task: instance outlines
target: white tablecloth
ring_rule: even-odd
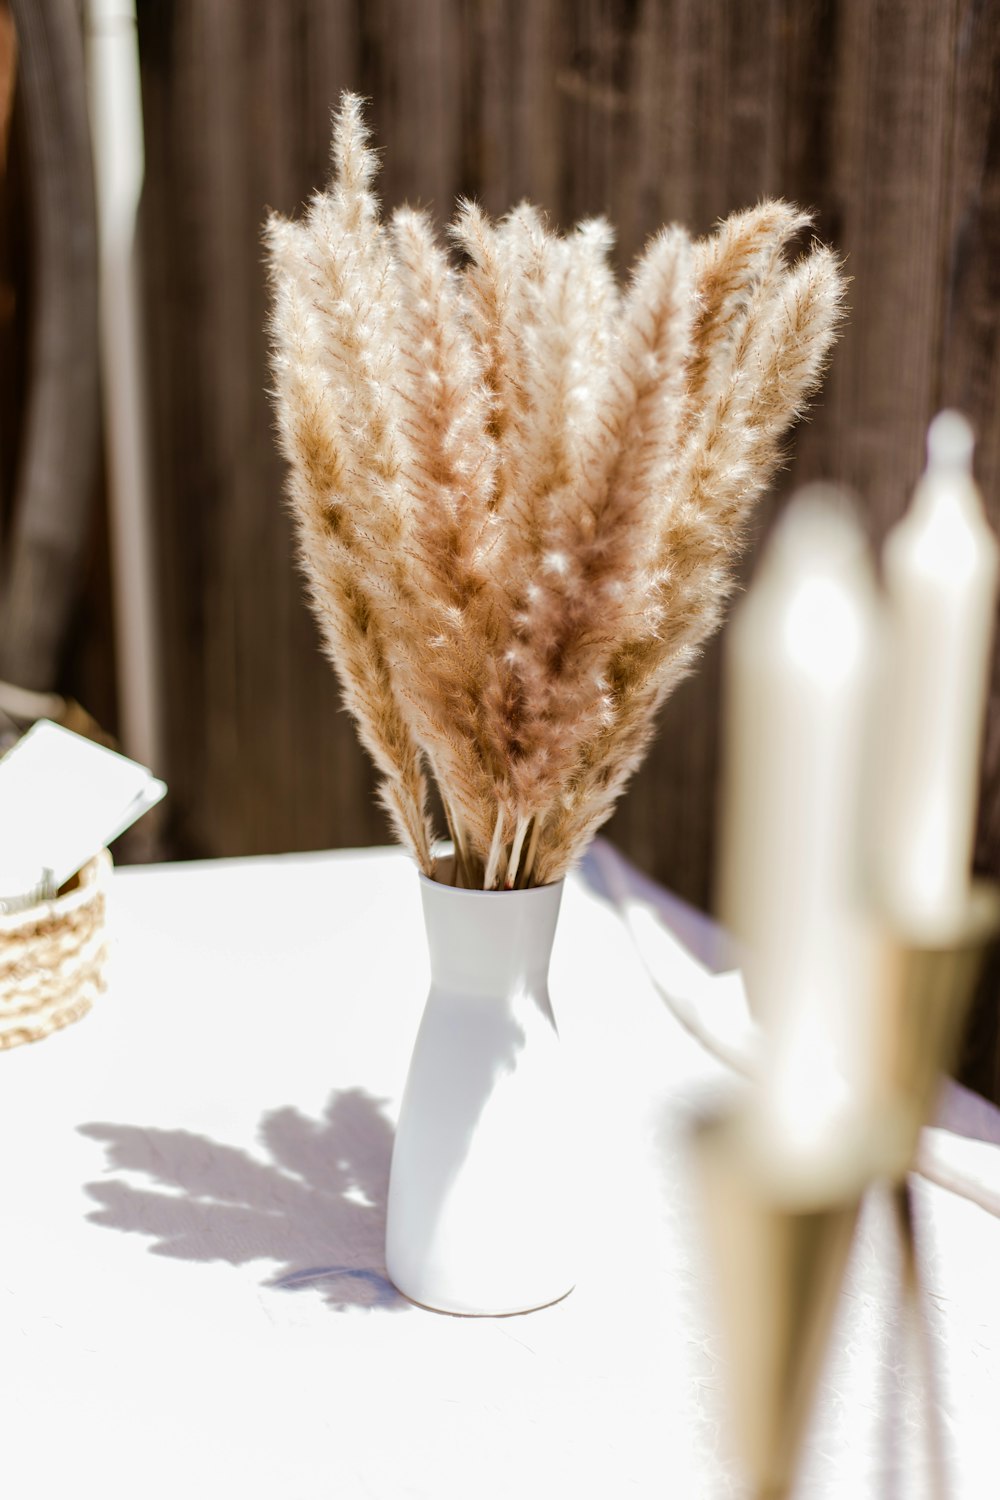
[[[562,1304],[520,1318],[454,1319],[411,1307],[385,1281],[381,1235],[393,1120],[427,981],[416,875],[404,856],[383,850],[119,870],[111,888],[116,948],[112,988],[86,1019],[43,1042],[1,1055],[0,1482],[12,1500],[94,1494],[109,1500],[185,1496],[486,1500],[495,1496],[711,1497],[743,1494],[724,1401],[724,1370],[700,1239],[685,1134],[692,1110],[727,1087],[729,1072],[656,993],[609,893],[626,888],[654,905],[687,945],[713,966],[723,953],[712,925],[638,878],[605,848],[568,883],[552,967],[553,1005],[582,1086],[580,1141],[587,1183],[578,1287]],[[935,1182],[916,1182],[953,1496],[995,1496],[1000,1421],[1000,1193],[1000,1114],[954,1088],[924,1150]],[[928,1494],[921,1436],[921,1391],[895,1317],[893,1241],[883,1207],[874,1197],[862,1221],[798,1493],[805,1498]],[[690,1003],[710,1012],[713,980]]]

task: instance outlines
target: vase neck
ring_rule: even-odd
[[[422,877],[421,889],[433,984],[477,996],[506,996],[522,993],[537,993],[545,991],[550,956],[564,883],[513,892],[483,892],[455,889]]]

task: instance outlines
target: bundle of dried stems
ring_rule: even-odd
[[[650,742],[657,710],[719,622],[745,520],[780,459],[780,439],[819,381],[841,316],[843,284],[836,255],[820,244],[789,265],[785,248],[810,222],[808,214],[777,200],[734,215],[702,241],[673,226],[653,236],[622,290],[609,267],[611,227],[597,218],[560,237],[525,203],[494,224],[472,203],[462,203],[450,228],[456,261],[439,244],[426,214],[402,207],[383,224],[372,188],[376,167],[358,98],[345,94],[334,120],[332,181],[296,223],[274,215],[268,225],[275,401],[307,586],[347,704],[382,777],[381,794],[397,832],[426,874],[434,869],[427,803],[428,774],[438,786],[456,852],[455,881],[484,889],[524,887],[558,880],[607,816]]]

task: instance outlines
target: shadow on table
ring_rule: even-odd
[[[288,1107],[263,1115],[258,1137],[267,1159],[190,1132],[95,1122],[79,1127],[82,1134],[105,1145],[109,1171],[128,1176],[88,1183],[86,1190],[99,1207],[87,1217],[96,1224],[153,1238],[152,1253],[193,1261],[223,1261],[238,1266],[260,1259],[279,1263],[280,1269],[265,1285],[288,1290],[314,1287],[332,1309],[408,1307],[384,1272],[384,1235],[392,1129],[377,1100],[360,1089],[333,1093],[319,1121]],[[135,1176],[145,1178],[148,1185],[135,1185]]]
[[[995,1106],[967,1090],[953,1085],[944,1088],[941,1092],[933,1122],[936,1127],[951,1134],[987,1144],[1000,1146],[1000,1113]]]
[[[607,839],[598,836],[591,844],[577,867],[577,876],[595,896],[622,914],[630,898],[654,909],[667,930],[703,965],[715,975],[741,966],[741,954],[735,940],[711,917],[658,885],[634,865]]]

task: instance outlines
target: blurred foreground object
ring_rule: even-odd
[[[928,466],[913,507],[886,547],[889,628],[882,623],[863,536],[831,496],[809,492],[792,501],[733,629],[729,659],[722,906],[745,943],[750,1000],[763,1030],[762,1066],[745,1102],[696,1135],[695,1149],[732,1362],[732,1394],[755,1496],[775,1498],[791,1493],[795,1462],[861,1198],[869,1183],[889,1181],[902,1243],[901,1299],[920,1336],[932,1493],[945,1495],[943,1450],[907,1176],[942,1073],[951,1067],[984,957],[1000,929],[1000,890],[970,877],[978,764],[997,571],[997,548],[971,478],[972,431],[959,415],[945,412],[931,425]]]
[[[741,1106],[700,1125],[693,1136],[708,1248],[715,1271],[722,1331],[728,1346],[734,1418],[754,1500],[776,1500],[790,1494],[864,1191],[873,1177],[869,1145],[858,1122],[858,1100],[870,1118],[876,1053],[871,934],[861,908],[856,855],[863,751],[880,623],[874,577],[863,534],[845,495],[827,486],[814,486],[795,499],[781,522],[730,633],[726,683],[728,708],[720,895],[723,915],[747,946],[744,961],[749,1001],[762,1032],[758,1084]]]
[[[961,921],[968,899],[978,799],[982,737],[997,597],[998,545],[983,513],[982,499],[972,475],[973,433],[968,421],[956,412],[942,412],[929,427],[926,468],[908,513],[887,537],[884,554],[889,630],[882,716],[878,726],[882,761],[877,800],[877,876],[882,900],[907,927],[948,928]]]
[[[723,1335],[728,1348],[733,1414],[754,1500],[778,1500],[790,1494],[868,1176],[864,1154],[845,1155],[837,1181],[818,1183],[787,1167],[735,1113],[702,1121],[693,1138],[703,1206],[707,1246],[714,1270]]]
[[[839,1149],[838,1130],[871,1093],[875,1056],[872,935],[862,910],[857,852],[864,749],[879,631],[878,601],[866,541],[846,495],[830,487],[816,485],[799,494],[783,517],[730,632],[726,671],[727,717],[720,904],[723,920],[747,945],[744,964],[750,1005],[761,1026],[763,1040],[761,1114],[777,1151],[811,1156],[817,1171],[825,1148]]]
[[[810,1127],[836,1151],[838,1126],[884,1116],[900,1083],[887,1077],[915,1023],[896,1004],[902,983],[886,952],[952,952],[973,930],[982,944],[981,895],[972,900],[971,858],[987,678],[997,588],[998,550],[971,474],[972,432],[962,416],[946,411],[929,428],[927,469],[910,510],[885,547],[886,603],[878,602],[863,536],[834,492],[812,489],[795,499],[777,529],[753,588],[734,621],[727,664],[728,709],[720,913],[745,945],[749,998],[764,1033],[764,1086],[758,1098],[762,1117],[776,1127],[775,1147],[800,1155],[810,1149]],[[929,1048],[934,1070],[953,1057],[921,1029],[919,1043]],[[921,1114],[931,1102],[919,1087]]]

